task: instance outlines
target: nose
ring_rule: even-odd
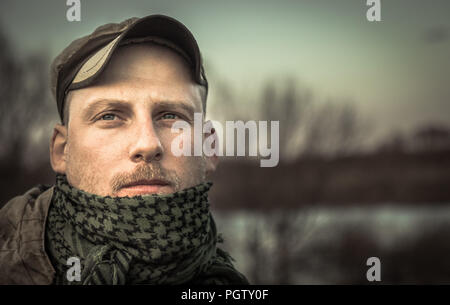
[[[134,162],[138,163],[143,161],[145,162],[160,161],[163,155],[163,148],[157,133],[156,133],[152,123],[151,118],[144,123],[138,125],[136,129],[136,136],[132,140],[132,145],[130,149],[130,159]]]

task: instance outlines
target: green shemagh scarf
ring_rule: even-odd
[[[128,197],[102,197],[82,191],[69,185],[65,175],[57,175],[55,187],[46,227],[46,246],[56,270],[55,284],[235,284],[248,284],[246,278],[235,269],[231,262],[232,258],[224,251],[215,246],[219,239],[215,224],[209,209],[207,193],[213,183],[205,183],[168,195],[152,195]],[[68,257],[79,257],[81,264],[81,281],[68,281],[66,277]]]

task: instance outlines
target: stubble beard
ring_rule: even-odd
[[[164,169],[159,162],[146,162],[141,163],[130,173],[116,173],[107,185],[101,183],[102,180],[108,178],[99,176],[102,171],[92,166],[86,159],[69,157],[67,161],[67,168],[66,173],[69,184],[83,191],[101,196],[116,196],[122,187],[135,181],[157,179],[169,182],[175,193],[185,188],[193,186],[206,181],[205,160],[202,156],[199,160],[194,161],[190,167],[184,175],[184,180],[173,170]]]

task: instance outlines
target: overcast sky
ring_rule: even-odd
[[[49,52],[52,58],[75,38],[92,32],[97,26],[109,22],[118,22],[130,17],[159,13],[170,15],[182,21],[196,36],[207,64],[206,69],[213,71],[214,77],[226,80],[234,87],[254,94],[265,81],[291,75],[314,90],[320,98],[352,99],[360,111],[376,123],[379,130],[396,129],[405,129],[429,122],[450,123],[450,0],[399,0],[381,1],[381,22],[367,22],[366,16],[367,7],[364,0],[265,1],[193,0],[164,1],[140,0],[119,1],[103,0],[81,0],[81,22],[67,22],[66,17],[66,1],[47,0],[33,1],[3,1],[0,5],[0,23],[21,54],[37,51]],[[213,77],[211,91],[214,95],[214,81]]]

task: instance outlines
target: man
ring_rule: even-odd
[[[50,145],[51,166],[56,173],[56,183],[53,187],[40,185],[13,199],[0,211],[0,284],[246,284],[248,280],[233,267],[230,256],[215,245],[220,241],[209,208],[207,193],[211,185],[205,178],[216,168],[217,156],[175,156],[171,150],[172,142],[178,135],[170,130],[174,122],[181,120],[193,127],[194,113],[205,113],[208,87],[198,46],[190,31],[178,21],[166,16],[152,15],[141,19],[133,18],[118,24],[107,24],[96,29],[92,34],[74,41],[53,62],[51,71],[53,91],[62,123],[55,126]],[[78,274],[75,266],[78,261],[80,269]]]

